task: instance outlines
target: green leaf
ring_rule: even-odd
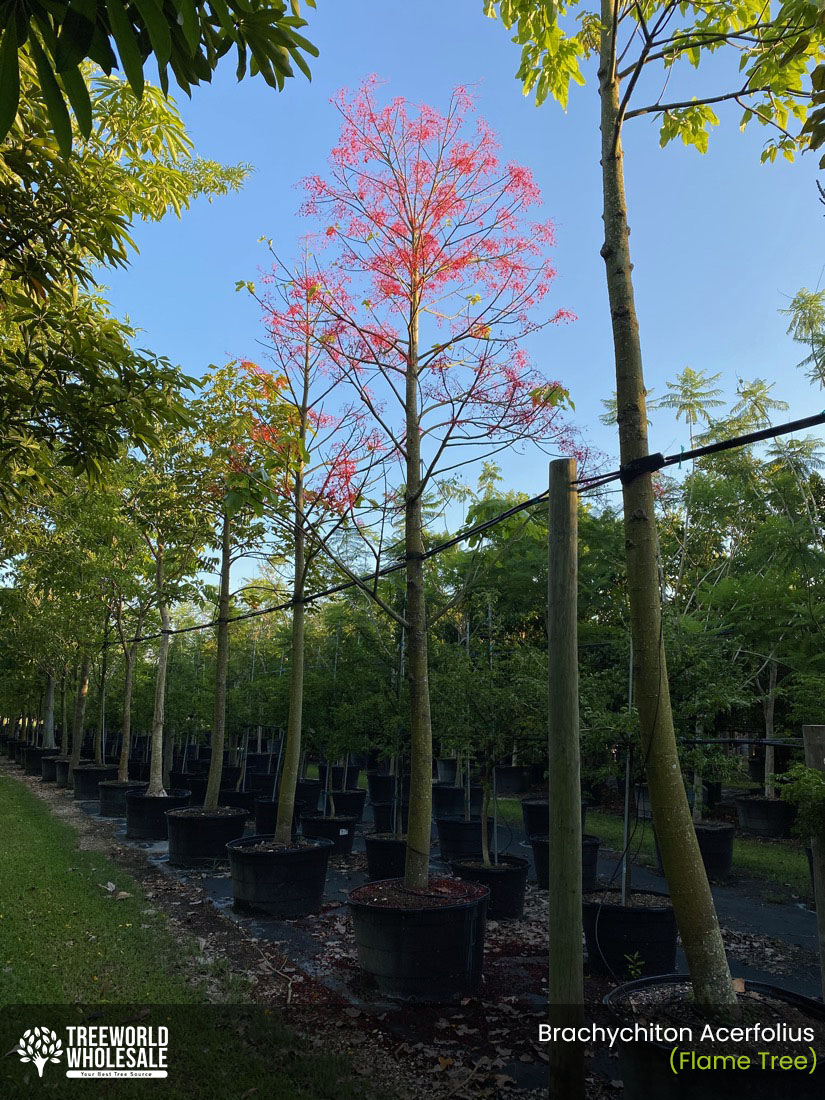
[[[36,34],[32,33],[29,38],[30,47],[37,71],[50,122],[55,134],[61,154],[65,157],[70,157],[72,146],[72,128],[68,110],[50,63]]]
[[[143,66],[141,55],[133,28],[121,0],[106,0],[107,11],[121,63],[129,83],[136,96],[142,97],[144,85]]]
[[[19,98],[19,82],[18,49],[15,19],[10,19],[6,27],[0,49],[0,141],[4,138],[10,129],[16,116]]]
[[[162,68],[167,64],[171,56],[172,44],[170,32],[165,17],[153,0],[133,0],[145,24],[158,65]]]
[[[75,67],[60,74],[60,79],[77,121],[78,126],[83,137],[88,138],[91,132],[92,124],[92,107],[88,88],[79,69]]]
[[[97,0],[71,0],[60,30],[54,55],[55,68],[58,73],[77,66],[84,58],[88,56],[95,30],[97,14]]]

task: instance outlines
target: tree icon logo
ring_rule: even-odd
[[[43,1070],[47,1062],[58,1063],[63,1054],[62,1043],[56,1033],[44,1027],[34,1027],[26,1031],[20,1040],[17,1053],[22,1063],[33,1062],[37,1068],[39,1077],[43,1077]]]

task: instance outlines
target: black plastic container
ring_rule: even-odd
[[[194,867],[211,864],[218,860],[228,860],[226,847],[228,843],[243,836],[247,814],[244,809],[231,808],[231,812],[209,814],[199,808],[188,807],[170,810],[165,813],[169,845],[168,856],[170,865],[181,867]]]
[[[436,783],[432,789],[433,813],[434,818],[464,817],[465,807],[465,789],[448,784]],[[483,788],[479,785],[472,785],[470,789],[470,816],[480,816],[483,802]]]
[[[373,803],[372,808],[374,828],[376,833],[391,833],[395,831],[395,802]],[[408,826],[409,808],[409,802],[403,802],[401,808],[401,830],[405,833]]]
[[[481,856],[482,848],[481,820],[477,818],[468,820],[448,818],[436,818],[441,859],[449,862],[469,857]],[[493,820],[491,816],[487,822],[488,842],[492,843]]]
[[[142,790],[128,791],[126,797],[127,808],[126,819],[126,836],[131,839],[163,840],[167,839],[167,820],[165,815],[168,810],[188,806],[191,799],[191,791],[171,788],[165,796],[149,796]]]
[[[760,1060],[752,1058],[748,1068],[728,1064],[717,1066],[710,1072],[683,1071],[675,1075],[671,1063],[672,1043],[633,1040],[618,1043],[619,1067],[623,1084],[622,1093],[624,1100],[649,1100],[656,1097],[672,1097],[676,1100],[732,1100],[744,1094],[750,1100],[775,1100],[789,1091],[788,1070],[763,1067]],[[666,997],[670,986],[690,984],[689,975],[663,974],[626,983],[611,991],[604,999],[604,1003],[617,1012],[623,1024],[633,1015],[627,1000],[635,993],[648,993],[651,987],[662,987]],[[821,1001],[810,999],[781,988],[744,979],[744,992],[754,992],[761,1000],[782,1002],[797,1015],[801,1013],[812,1022],[825,1020],[825,1007]],[[794,1070],[791,1091],[795,1100],[820,1100],[825,1090],[825,1068],[820,1057],[813,1072]],[[735,1046],[726,1042],[720,1053],[735,1054]],[[790,1053],[808,1055],[810,1050],[800,1045]],[[698,1018],[693,1026],[694,1034],[698,1033],[701,1024]],[[752,1010],[758,1014],[758,1004]],[[655,1008],[647,1010],[655,1015]]]
[[[367,780],[370,803],[380,803],[393,801],[395,793],[396,776],[388,775],[370,771],[367,774]]]
[[[40,769],[43,782],[56,783],[56,766],[58,754],[44,754],[40,760]]]
[[[225,806],[244,810],[247,817],[253,817],[256,796],[254,791],[237,791],[233,789],[221,789],[219,796],[219,804]]]
[[[41,769],[41,761],[45,755],[50,754],[57,755],[58,750],[27,746],[23,751],[23,765],[25,774],[39,776],[42,774]]]
[[[317,810],[322,787],[320,780],[312,779],[302,779],[297,782],[296,787],[295,798],[303,803],[308,813]]]
[[[55,758],[56,784],[58,788],[67,788],[70,786],[69,779],[69,771],[71,763],[70,757],[64,757],[60,756]],[[79,766],[93,765],[94,761],[82,758],[77,765]]]
[[[117,778],[118,770],[117,766],[93,765],[80,766],[74,769],[73,776],[74,796],[76,800],[97,800],[99,796],[99,782],[106,780],[113,780]]]
[[[582,889],[584,893],[594,890],[596,886],[598,853],[600,845],[600,838],[590,834],[582,834]],[[549,837],[545,836],[531,836],[530,840],[533,851],[535,869],[538,887],[545,890],[549,888]]]
[[[694,824],[694,826],[701,855],[708,877],[712,879],[721,879],[727,877],[731,872],[733,860],[733,848],[735,836],[735,828],[733,824],[722,822],[703,822]],[[657,837],[654,829],[654,837],[657,862],[660,873],[664,874]]]
[[[784,800],[756,795],[737,797],[735,801],[741,830],[762,837],[778,838],[789,836],[797,811],[796,807]]]
[[[270,851],[254,850],[254,846],[263,841],[272,840],[271,836],[253,836],[232,841],[227,844],[235,908],[242,911],[263,912],[280,919],[296,919],[319,911],[322,904],[329,856],[334,848],[332,842],[322,837],[304,841],[300,847]]]
[[[406,838],[397,838],[391,834],[369,834],[364,837],[366,850],[368,870],[368,877],[371,881],[383,879],[390,879],[403,877],[405,868],[406,852]]]
[[[148,782],[150,771],[150,765],[148,761],[139,760],[130,758],[128,762],[128,778],[132,780]]]
[[[275,774],[266,772],[246,773],[246,788],[257,795],[262,796],[271,797],[278,792],[275,787]]]
[[[105,780],[98,784],[100,806],[99,811],[99,817],[125,817],[127,808],[126,799],[127,793],[131,790],[146,790],[146,784],[141,782],[128,780],[124,782],[113,780]]]
[[[451,869],[454,875],[463,880],[479,883],[489,889],[489,897],[487,915],[495,919],[519,919],[523,916],[525,893],[529,864],[528,859],[505,855],[499,857],[498,865],[485,867],[475,860],[455,860],[451,862]]]
[[[498,795],[516,795],[521,794],[529,790],[531,778],[529,766],[515,765],[504,765],[495,767],[496,785],[496,791]],[[492,910],[488,907],[488,911],[492,916]]]
[[[549,800],[545,798],[523,799],[521,805],[524,828],[528,838],[535,836],[547,836],[550,830],[549,815]],[[581,822],[582,834],[585,830],[588,802],[581,800]]]
[[[342,765],[332,765],[329,785],[329,789],[336,791],[344,789],[356,789],[359,783],[361,768],[357,765],[351,763],[346,766]],[[318,764],[319,782],[324,790],[327,786],[327,775],[328,765],[322,762]]]
[[[437,774],[439,783],[446,784],[454,784],[457,772],[457,760],[454,758],[441,758],[436,760]]]
[[[369,891],[376,888],[369,883],[352,891],[349,896],[354,935],[361,969],[377,986],[380,993],[399,999],[434,1002],[454,1001],[477,991],[481,979],[488,893],[486,888],[466,882],[467,896],[451,905],[424,909],[418,897],[416,906],[407,908],[382,906],[369,902]],[[387,880],[402,885],[401,880]]]
[[[351,855],[356,829],[356,817],[352,814],[346,815],[337,813],[335,817],[326,817],[319,812],[314,813],[302,813],[300,817],[302,833],[305,837],[314,838],[322,838],[330,840],[333,845],[332,854],[339,855]]]
[[[278,801],[270,798],[256,798],[254,807],[255,821],[255,832],[259,835],[274,835],[277,823]],[[296,834],[300,815],[304,807],[302,803],[296,799],[294,803],[292,829],[293,836]]]
[[[583,901],[583,925],[590,969],[611,977],[615,981],[623,981],[638,967],[644,975],[659,975],[672,973],[675,968],[677,933],[676,919],[671,906],[624,906],[611,900],[616,895],[605,892],[604,899]],[[657,891],[645,890],[644,893],[664,897],[668,896]]]
[[[355,815],[357,822],[362,821],[367,792],[366,790],[352,790],[327,792],[327,811],[331,808],[329,803],[333,802],[336,815]]]

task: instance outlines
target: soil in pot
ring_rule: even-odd
[[[170,865],[181,867],[193,867],[213,864],[216,860],[224,860],[228,858],[226,847],[229,842],[243,836],[247,814],[244,808],[220,806],[213,811],[207,811],[199,807],[191,807],[168,810],[166,816],[169,845],[168,855]]]
[[[593,891],[596,887],[598,852],[600,845],[600,838],[590,834],[582,834],[582,888],[583,892]],[[535,869],[538,887],[545,890],[549,888],[549,837],[545,836],[531,836],[530,840],[533,851]]]
[[[362,820],[367,791],[358,789],[341,791],[327,792],[326,799],[327,813],[334,807],[335,815],[354,815],[358,823]]]
[[[671,1060],[674,1044],[666,1039],[637,1040],[617,1044],[625,1100],[650,1100],[654,1097],[676,1097],[680,1100],[729,1100],[744,1092],[750,1100],[772,1100],[790,1090],[795,1100],[821,1100],[825,1083],[825,1071],[818,1057],[815,1068],[811,1063],[811,1046],[819,1053],[825,1048],[825,1007],[823,1003],[767,984],[740,979],[739,1014],[710,1022],[711,1029],[736,1025],[752,1028],[750,1037],[714,1041],[701,1039],[709,1018],[693,1010],[691,982],[687,975],[665,974],[627,983],[610,992],[604,999],[616,1023],[626,1024],[638,1020],[655,1021],[664,1028],[689,1028],[692,1038],[679,1040],[679,1053],[711,1060],[694,1068],[689,1063],[675,1075]],[[794,1063],[772,1064],[770,1058],[806,1058],[806,1068],[785,1068]],[[802,1037],[806,1029],[813,1031],[813,1043]],[[727,1057],[720,1063],[712,1060],[721,1055]]]
[[[395,829],[395,802],[377,803],[372,805],[373,821],[375,833],[392,833]],[[409,802],[403,802],[401,808],[401,829],[405,832],[408,824],[409,808]]]
[[[401,999],[424,1001],[453,1001],[476,992],[481,980],[488,890],[479,884],[452,879],[432,878],[426,891],[406,891],[402,879],[381,880],[358,887],[348,895],[360,967],[382,994]]]
[[[145,790],[148,784],[129,780],[121,782],[116,780],[105,780],[98,785],[100,805],[99,810],[99,817],[125,817],[127,808],[126,803],[126,796],[129,790]]]
[[[140,790],[127,791],[126,834],[127,838],[134,839],[161,840],[167,839],[167,828],[166,811],[190,805],[191,794],[188,790],[170,789],[165,796],[150,796]]]
[[[480,857],[482,852],[482,843],[481,820],[477,818],[468,820],[448,818],[436,818],[441,859],[448,862],[469,857]],[[489,817],[487,823],[488,842],[492,845],[493,820]]]
[[[730,823],[708,821],[694,824],[700,851],[707,874],[710,879],[723,879],[729,875],[732,868],[735,827]],[[660,873],[664,873],[657,839],[654,829],[654,840],[658,868]]]
[[[99,796],[99,783],[104,780],[115,780],[118,776],[118,766],[104,766],[91,764],[78,767],[74,769],[73,774],[74,796],[76,800],[97,800]]]
[[[462,880],[476,882],[487,887],[490,892],[487,912],[489,917],[496,919],[519,919],[523,916],[525,892],[529,863],[527,859],[505,855],[499,857],[499,864],[487,866],[481,860],[452,860],[451,869],[454,875]]]
[[[333,844],[332,855],[351,855],[356,828],[356,815],[349,815],[337,814],[333,817],[328,817],[320,813],[302,813],[300,818],[302,831],[305,837],[330,839]]]
[[[591,893],[583,898],[583,925],[590,968],[619,981],[640,974],[644,976],[672,973],[675,967],[677,934],[676,922],[669,896],[656,891],[633,892],[628,897],[626,906],[621,905],[621,892],[610,890]]]
[[[364,838],[366,850],[368,870],[368,877],[371,881],[384,879],[399,878],[403,876],[405,868],[406,852],[406,837],[396,837],[392,832],[367,834]]]
[[[229,858],[235,908],[241,911],[263,912],[280,919],[296,919],[319,911],[322,904],[329,856],[334,848],[332,842],[324,838],[299,838],[289,847],[275,846],[272,836],[254,836],[229,842],[226,847]]]
[[[278,807],[278,801],[270,798],[255,798],[255,832],[259,835],[267,835],[275,833],[277,823]],[[296,834],[300,815],[304,808],[304,804],[296,799],[294,802],[292,828],[293,838]]]
[[[740,828],[746,832],[765,837],[777,838],[789,836],[791,828],[796,816],[796,807],[782,799],[765,797],[760,795],[739,796],[735,801]]]

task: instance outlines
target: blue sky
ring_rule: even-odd
[[[107,274],[113,308],[142,329],[142,343],[199,376],[209,363],[259,355],[260,326],[256,304],[233,289],[237,279],[255,279],[267,257],[258,237],[270,237],[288,255],[302,232],[297,181],[311,172],[323,171],[339,125],[329,99],[342,86],[354,87],[370,72],[385,78],[388,92],[442,107],[455,84],[475,85],[478,107],[500,137],[502,159],[526,163],[534,172],[557,230],[555,304],[574,310],[577,323],[547,330],[532,350],[537,365],[571,389],[578,423],[601,449],[616,454],[615,432],[600,424],[601,402],[615,387],[603,264],[597,95],[594,81],[573,90],[567,114],[551,101],[537,110],[514,78],[519,52],[499,23],[484,19],[481,0],[418,0],[415,4],[386,0],[319,0],[306,33],[320,49],[310,85],[300,75],[278,95],[256,77],[237,85],[229,58],[212,83],[177,101],[199,155],[228,163],[249,162],[256,170],[240,194],[197,204],[182,220],[137,227],[138,254],[127,271]],[[732,395],[738,376],[775,379],[775,393],[791,403],[788,418],[819,412],[825,400],[793,366],[803,355],[785,334],[786,320],[777,312],[800,286],[815,287],[823,274],[825,211],[816,201],[816,161],[811,154],[792,164],[759,165],[763,129],[739,133],[739,108],[723,108],[706,157],[677,145],[660,150],[656,124],[639,118],[625,127],[626,172],[635,284],[648,386],[658,395],[684,365],[722,373],[722,383]],[[501,458],[508,486],[533,492],[546,484],[544,455]],[[687,443],[687,429],[666,412],[656,412],[651,430],[651,448],[667,452]],[[709,73],[697,90],[716,90]]]

